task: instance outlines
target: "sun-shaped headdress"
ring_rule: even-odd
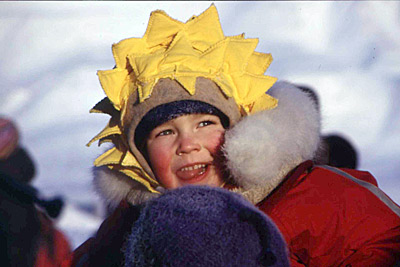
[[[156,192],[155,188],[159,185],[151,171],[144,166],[129,146],[125,130],[130,122],[126,118],[130,108],[129,99],[132,94],[137,94],[139,105],[152,97],[153,90],[158,81],[163,78],[169,78],[175,80],[191,95],[196,94],[196,77],[203,77],[213,81],[227,98],[233,98],[240,113],[244,116],[263,110],[274,108],[277,104],[277,100],[265,93],[275,83],[276,78],[264,75],[272,60],[271,55],[254,51],[259,39],[245,39],[243,34],[236,36],[227,37],[223,35],[216,7],[212,5],[199,16],[193,16],[185,23],[173,19],[164,12],[159,10],[152,12],[150,18],[146,32],[142,38],[132,38],[123,40],[112,46],[116,66],[113,70],[98,71],[99,80],[107,97],[98,103],[90,112],[108,113],[111,117],[110,121],[103,131],[93,138],[88,145],[100,139],[99,145],[105,142],[112,142],[115,146],[96,159],[95,166],[105,165],[110,168],[124,173],[135,180],[141,183],[151,192]]]

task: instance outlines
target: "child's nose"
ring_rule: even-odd
[[[197,138],[190,136],[185,135],[180,137],[180,142],[177,150],[177,154],[180,155],[184,154],[188,154],[194,151],[199,151],[201,148],[201,146]]]

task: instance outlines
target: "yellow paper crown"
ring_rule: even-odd
[[[112,49],[116,65],[113,70],[98,71],[99,80],[108,98],[96,105],[92,112],[98,112],[107,113],[112,116],[109,123],[104,130],[91,140],[88,145],[99,139],[100,143],[111,142],[116,146],[106,152],[94,161],[96,166],[106,165],[110,168],[120,171],[140,182],[153,192],[159,184],[145,172],[129,149],[123,131],[124,116],[127,112],[127,103],[129,96],[137,90],[140,103],[151,97],[153,88],[160,78],[170,78],[179,82],[192,96],[195,92],[196,77],[205,77],[215,82],[226,96],[234,98],[239,110],[245,115],[262,110],[274,108],[277,104],[277,100],[265,93],[275,83],[276,78],[264,75],[272,60],[271,55],[254,51],[259,39],[245,39],[243,34],[237,36],[227,37],[223,34],[215,5],[211,6],[199,16],[193,16],[185,23],[173,19],[164,12],[159,10],[152,12],[150,18],[146,32],[142,38],[132,38],[123,40],[113,45]]]

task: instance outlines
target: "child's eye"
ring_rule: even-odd
[[[204,127],[210,125],[215,124],[215,122],[208,120],[204,121],[203,121],[199,123],[199,127]]]
[[[172,134],[174,132],[172,130],[168,129],[169,130],[164,130],[160,132],[156,135],[156,137],[168,135]]]

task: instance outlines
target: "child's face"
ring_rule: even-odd
[[[147,140],[147,151],[152,169],[159,182],[167,189],[177,188],[186,185],[201,185],[220,186],[223,182],[222,174],[214,163],[215,155],[222,141],[223,135],[225,131],[220,121],[219,117],[213,115],[197,114],[191,114],[189,115],[184,115],[169,121],[153,129],[150,134]]]

